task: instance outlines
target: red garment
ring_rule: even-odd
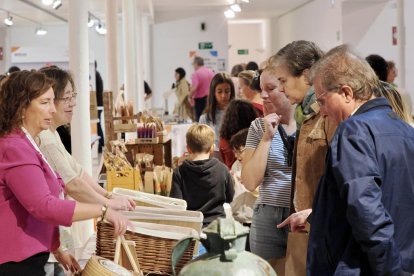
[[[252,102],[252,104],[256,111],[258,115],[258,117],[264,117],[264,113],[263,106],[262,104]]]
[[[12,261],[19,262],[38,253],[56,250],[59,246],[59,234],[58,225],[71,226],[76,202],[71,200],[60,200],[59,195],[64,185],[61,177],[57,178],[50,168],[33,146],[22,131],[18,131],[0,138],[0,242],[1,246],[0,255],[0,264]]]
[[[219,144],[219,148],[220,154],[222,158],[222,161],[230,170],[232,166],[236,159],[236,158],[230,145],[229,141],[223,138],[220,138]]]

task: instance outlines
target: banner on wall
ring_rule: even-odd
[[[193,50],[189,52],[189,57],[192,63],[193,58],[196,56],[202,57],[204,60],[204,66],[210,69],[215,72],[226,72],[226,62],[224,58],[220,58],[219,55],[218,51],[213,49],[203,49],[198,51],[194,50]],[[213,45],[211,42],[211,46]],[[208,48],[210,47],[205,47]]]

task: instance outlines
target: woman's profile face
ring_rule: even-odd
[[[305,96],[310,87],[307,82],[304,75],[297,77],[293,76],[289,71],[285,65],[279,65],[275,68],[274,72],[279,82],[279,91],[285,94],[288,99],[292,105],[302,103]]]
[[[226,83],[219,83],[215,88],[215,97],[217,104],[218,108],[223,110],[224,109],[226,108],[230,101],[231,95],[231,88],[230,84]]]
[[[33,136],[35,136],[42,131],[47,129],[52,125],[53,116],[56,111],[54,103],[54,92],[52,88],[49,88],[45,93],[38,97],[32,100],[29,105],[24,111],[23,118],[23,125],[29,132]]]
[[[57,99],[55,99],[55,102],[56,112],[53,117],[53,123],[56,128],[62,125],[64,125],[70,123],[72,119],[73,115],[73,110],[76,105],[76,94],[73,90],[73,88],[70,82],[68,82],[65,87],[64,92],[64,93],[61,98]]]
[[[180,74],[176,72],[175,73],[175,77],[176,81],[179,81],[180,79]]]

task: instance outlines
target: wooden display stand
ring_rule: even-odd
[[[139,121],[140,115],[138,114],[127,117],[114,117],[114,110],[113,93],[109,91],[105,91],[103,94],[103,98],[105,119],[105,142],[107,147],[110,147],[109,141],[118,139],[118,133],[133,132],[137,132],[136,124],[123,124],[122,121],[135,120]],[[165,165],[171,168],[172,164],[172,160],[171,139],[162,139],[162,142],[154,143],[126,144],[128,151],[126,154],[127,159],[133,164],[134,159],[133,154],[142,153],[146,153],[154,155],[154,165]]]
[[[171,143],[171,139],[167,139],[167,140],[161,143],[154,144],[150,143],[146,144],[145,143],[133,144],[125,144],[128,150],[125,154],[127,158],[130,162],[134,159],[133,154],[141,153],[145,153],[150,154],[154,156],[154,165],[165,165],[172,168],[172,158]]]

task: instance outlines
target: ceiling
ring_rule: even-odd
[[[136,0],[142,11],[148,14],[153,10],[155,23],[168,21],[197,16],[211,12],[224,12],[229,6],[237,1],[242,7],[242,12],[236,14],[234,20],[241,19],[253,19],[271,17],[277,16],[314,0],[250,0],[250,3],[244,3],[240,0]],[[14,26],[22,26],[41,25],[45,26],[66,24],[68,16],[68,2],[71,0],[62,0],[62,5],[59,9],[55,10],[50,6],[46,6],[42,4],[42,0],[0,0],[0,28],[6,28],[2,21],[7,17],[7,11],[13,16]],[[105,0],[88,0],[88,8],[90,12],[105,23]],[[122,0],[112,0],[119,1],[119,14],[122,10]]]

